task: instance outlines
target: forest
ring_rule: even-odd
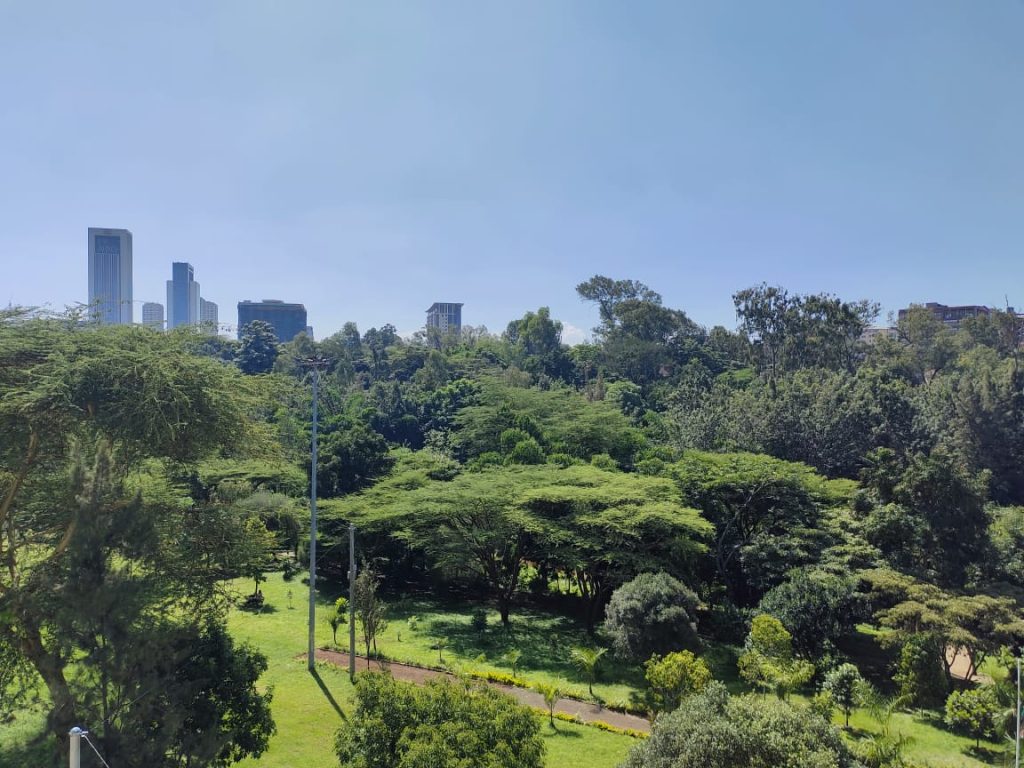
[[[604,708],[654,719],[650,737],[631,740],[625,766],[963,766],[1003,764],[1014,734],[1015,656],[1024,640],[1024,317],[998,309],[950,328],[924,307],[911,307],[889,335],[863,336],[880,318],[877,304],[759,285],[735,293],[736,329],[703,327],[641,282],[597,276],[577,285],[579,300],[595,305],[599,321],[588,343],[564,345],[561,324],[545,306],[526,313],[497,334],[481,327],[403,338],[389,325],[278,344],[270,326],[254,322],[237,341],[190,331],[89,327],[72,315],[8,309],[0,322],[0,722],[35,707],[46,713],[45,754],[66,759],[53,735],[87,717],[111,765],[219,766],[272,755],[282,727],[272,690],[259,682],[269,664],[258,644],[228,631],[240,581],[253,610],[262,607],[261,583],[279,571],[298,595],[308,552],[308,479],[315,470],[320,504],[318,569],[341,589],[349,567],[348,525],[355,523],[362,592],[354,596],[364,657],[398,657],[376,646],[404,620],[393,646],[414,642],[417,621],[402,608],[422,599],[472,616],[489,663],[512,670],[490,678],[543,692],[546,681],[519,674],[516,642],[541,615],[578,626],[572,649],[550,649],[576,676],[551,693],[593,698]],[[353,719],[323,751],[342,766],[451,765],[546,765],[538,724],[465,681],[408,692],[384,675],[366,674],[351,691]],[[360,724],[376,718],[386,696],[425,722],[486,718],[514,724],[505,736],[463,755],[430,728],[395,725],[388,744],[360,742]],[[963,762],[935,760],[921,745],[936,732],[964,737]],[[319,375],[319,462],[310,467],[310,379]],[[911,737],[899,730],[897,713],[915,713],[930,724]],[[440,663],[452,634],[431,638]],[[714,748],[686,734],[718,733]],[[556,663],[534,649],[534,670]]]

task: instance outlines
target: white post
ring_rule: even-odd
[[[317,514],[318,422],[318,389],[319,367],[313,367],[312,394],[311,474],[310,510],[309,577],[308,638],[308,671],[313,672],[315,661],[316,572]]]
[[[69,733],[69,738],[70,742],[69,749],[69,768],[80,768],[80,751],[81,737],[84,732],[80,727],[73,727]]]

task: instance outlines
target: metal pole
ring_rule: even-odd
[[[318,421],[318,388],[319,370],[314,366],[313,371],[312,398],[311,481],[310,508],[311,513],[309,555],[309,596],[308,619],[308,670],[313,672],[315,660],[315,627],[316,553],[317,531],[317,508],[316,504],[317,492],[318,443],[317,435]]]
[[[80,752],[82,729],[76,726],[71,729],[69,733],[69,768],[80,768]]]
[[[355,618],[355,591],[356,569],[355,546],[355,524],[349,523],[349,541],[350,551],[349,566],[349,643],[350,647],[349,660],[349,666],[350,680],[354,681],[356,665]]]
[[[1015,738],[1015,768],[1020,768],[1020,759],[1021,717],[1021,659],[1018,652],[1016,659],[1016,704],[1015,721],[1016,725]]]

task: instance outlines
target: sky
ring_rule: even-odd
[[[732,293],[763,281],[791,290],[876,300],[889,312],[912,302],[1024,304],[1024,0],[706,0],[353,1],[348,0],[116,2],[0,0],[0,304],[66,306],[87,299],[87,227],[127,228],[133,232],[135,318],[141,321],[141,301],[164,301],[172,260],[192,262],[204,297],[219,304],[221,322],[234,323],[238,300],[272,298],[304,303],[318,338],[354,319],[361,329],[392,322],[405,335],[419,328],[432,301],[464,301],[463,322],[497,331],[527,311],[546,305],[565,325],[565,341],[579,342],[596,322],[596,311],[576,298],[575,285],[595,274],[642,280],[701,324],[735,326]]]

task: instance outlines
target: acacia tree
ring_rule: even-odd
[[[155,637],[209,634],[221,621],[218,578],[230,568],[229,538],[214,530],[226,517],[203,515],[183,504],[167,473],[172,466],[185,466],[214,451],[247,444],[258,453],[263,445],[248,427],[248,389],[228,366],[189,353],[184,334],[155,334],[131,327],[82,327],[71,317],[40,317],[13,310],[0,315],[0,499],[0,636],[41,678],[50,700],[49,730],[64,733],[88,715],[109,757],[144,740],[167,753],[189,754],[189,738],[182,729],[139,732],[125,726],[136,722],[132,707],[145,707],[150,700],[132,687],[143,677],[160,686],[173,671],[153,663]],[[250,691],[251,704],[207,733],[214,738],[246,744],[241,753],[259,754],[265,746],[270,721],[265,698]],[[217,667],[222,675],[247,656],[239,683],[253,684],[261,669],[258,655],[228,648]],[[175,632],[149,633],[145,619],[156,611],[173,618]],[[195,710],[200,700],[178,697],[173,705]],[[216,757],[205,751],[192,765],[212,765]],[[209,706],[232,707],[227,698]],[[139,674],[121,676],[133,664]],[[58,741],[58,750],[66,752],[66,740]]]

